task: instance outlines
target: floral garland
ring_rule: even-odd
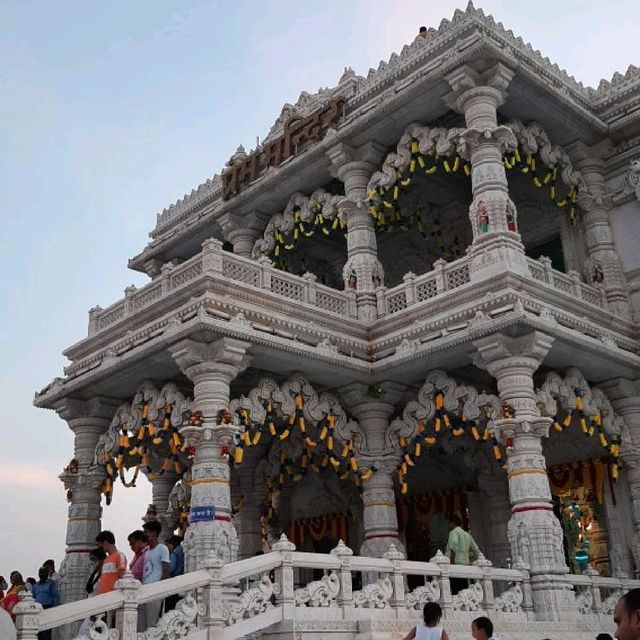
[[[402,216],[398,206],[398,202],[402,191],[411,185],[416,171],[421,170],[427,175],[431,175],[440,169],[448,174],[460,172],[469,178],[471,174],[471,165],[456,154],[449,156],[442,156],[435,152],[424,154],[419,151],[419,140],[413,139],[409,142],[410,159],[406,172],[397,168],[395,181],[388,188],[380,184],[368,192],[369,210],[378,228],[388,229],[389,224],[401,222],[407,228],[414,224],[424,237],[424,223],[418,215],[414,214],[407,219]],[[556,208],[566,209],[572,225],[577,224],[576,205],[579,187],[572,184],[564,198],[558,199],[557,175],[559,168],[555,165],[546,165],[539,154],[524,154],[524,160],[518,146],[512,154],[506,154],[502,157],[505,169],[530,175],[535,188],[549,187],[549,198]],[[543,167],[546,171],[538,173],[538,167]]]
[[[575,185],[570,186],[568,191],[564,198],[558,200],[557,176],[559,168],[555,165],[549,166],[545,165],[539,154],[526,154],[523,161],[520,149],[516,148],[512,156],[503,156],[503,164],[508,171],[518,171],[522,174],[529,174],[535,187],[539,188],[548,187],[550,200],[555,207],[562,209],[567,208],[567,214],[572,225],[577,223],[576,204],[579,188]],[[544,172],[538,172],[538,167],[542,167]]]
[[[432,422],[427,424],[422,420],[418,420],[418,433],[409,442],[405,437],[400,437],[399,442],[402,449],[401,463],[397,466],[397,473],[402,495],[407,494],[408,490],[408,477],[409,468],[415,466],[416,461],[422,454],[423,448],[435,446],[446,433],[450,433],[455,437],[471,436],[475,442],[488,443],[492,448],[494,459],[503,466],[502,461],[503,457],[501,447],[489,427],[488,422],[482,425],[477,421],[465,419],[463,415],[455,415],[447,412],[444,406],[444,395],[442,391],[436,391],[434,395],[435,415]],[[513,410],[505,405],[503,409],[503,417],[513,417],[506,414]]]
[[[302,219],[302,208],[294,205],[293,212],[294,225],[291,234],[286,233],[277,228],[274,230],[273,237],[275,242],[272,265],[277,268],[281,268],[281,263],[278,259],[281,255],[283,250],[288,251],[293,250],[298,241],[303,238],[308,238],[314,236],[316,232],[329,236],[333,231],[342,230],[346,232],[346,226],[340,217],[336,216],[330,223],[323,214],[323,206],[321,202],[317,202],[312,208],[313,223],[305,223]]]
[[[236,437],[233,459],[235,465],[242,465],[245,449],[256,446],[265,438],[270,438],[274,442],[282,442],[290,438],[295,433],[302,439],[303,451],[299,459],[294,460],[281,450],[279,459],[280,469],[275,478],[265,474],[264,479],[267,491],[260,522],[264,542],[268,544],[270,526],[275,516],[273,502],[287,482],[299,483],[303,481],[309,471],[320,473],[326,468],[331,468],[338,476],[341,481],[350,480],[358,487],[372,476],[376,469],[373,465],[362,470],[355,455],[353,443],[350,439],[343,442],[340,451],[336,447],[338,438],[334,435],[335,417],[331,410],[320,419],[313,430],[308,429],[304,416],[304,398],[299,392],[293,395],[295,410],[283,420],[278,422],[273,400],[270,398],[264,402],[265,418],[261,424],[253,423],[248,409],[238,409],[237,413],[242,430]]]
[[[143,467],[150,478],[161,476],[172,467],[179,476],[183,471],[183,464],[179,455],[187,449],[187,443],[176,428],[171,424],[172,404],[165,405],[163,419],[157,424],[149,420],[150,403],[146,402],[141,405],[141,425],[135,430],[125,422],[118,426],[120,434],[115,455],[105,451],[103,461],[107,476],[101,490],[105,495],[107,504],[111,504],[114,483],[120,478],[122,484],[128,488],[135,487],[140,471]],[[152,452],[162,450],[166,453],[161,466],[154,468],[151,457]],[[194,412],[190,419],[191,424],[202,424],[202,412]],[[125,468],[135,467],[133,474],[129,480],[126,479]]]
[[[558,413],[553,419],[553,428],[560,433],[572,425],[574,417],[576,416],[582,432],[586,437],[592,437],[597,436],[600,445],[607,451],[608,455],[606,459],[611,480],[615,482],[619,476],[620,458],[620,439],[618,436],[614,437],[609,441],[603,427],[601,414],[599,408],[593,417],[585,416],[584,408],[583,392],[579,389],[574,389],[574,393],[576,398],[576,408],[567,412],[562,419]]]

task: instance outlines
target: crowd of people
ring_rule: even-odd
[[[161,523],[153,520],[145,523],[142,528],[129,534],[128,542],[133,555],[129,563],[124,553],[118,550],[114,534],[107,530],[101,531],[96,538],[97,545],[89,554],[91,570],[86,586],[86,598],[116,590],[116,582],[124,576],[127,569],[144,585],[184,574],[184,555],[181,536],[173,535],[160,543]],[[24,591],[30,591],[34,599],[45,609],[58,605],[60,600],[59,593],[60,575],[56,572],[54,561],[49,559],[44,562],[38,573],[38,579],[29,578],[25,581],[20,571],[12,571],[8,582],[0,575],[0,606],[15,620],[14,609]],[[621,597],[614,611],[615,634],[616,640],[640,640],[640,587],[629,591]],[[465,531],[459,518],[453,517],[450,521],[446,554],[452,563],[467,565],[480,555],[479,548],[469,533]],[[423,606],[423,623],[416,625],[403,640],[449,640],[449,636],[441,624],[442,610],[439,604],[431,601]],[[175,608],[179,595],[140,605],[138,612],[138,630],[143,631],[156,624],[161,614]],[[471,622],[471,635],[474,640],[497,640],[492,622],[487,616],[479,616]],[[88,635],[91,619],[82,622],[79,635]],[[45,630],[38,633],[38,640],[51,640],[51,630]],[[466,587],[463,582],[456,583],[451,578],[452,592]],[[609,634],[600,633],[594,640],[613,640]]]
[[[91,570],[86,585],[86,598],[116,590],[116,582],[123,577],[127,569],[144,585],[184,574],[184,556],[181,536],[173,535],[160,543],[161,525],[158,521],[149,521],[144,524],[141,530],[135,530],[127,537],[133,556],[130,562],[122,551],[118,550],[114,534],[107,530],[101,531],[96,538],[96,547],[88,554]],[[12,571],[9,577],[9,585],[0,575],[0,606],[15,620],[14,608],[24,591],[30,591],[34,599],[45,609],[58,605],[60,601],[60,575],[56,572],[53,560],[46,560],[38,571],[38,579],[30,578],[24,580],[20,571]],[[139,607],[138,631],[143,631],[155,625],[163,611],[174,609],[180,596],[176,595],[144,604]],[[92,620],[86,618],[80,628],[80,635],[89,630]],[[38,633],[38,640],[51,640],[51,630]]]

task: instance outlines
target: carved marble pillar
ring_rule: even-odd
[[[569,572],[564,556],[562,528],[553,511],[551,495],[542,448],[542,438],[548,435],[551,419],[540,416],[536,403],[532,376],[542,362],[553,342],[553,338],[537,331],[514,338],[499,333],[474,342],[478,352],[474,362],[486,370],[496,379],[500,399],[515,409],[515,417],[496,420],[493,427],[507,449],[507,471],[511,504],[511,517],[507,528],[514,562],[524,562],[530,566],[535,612],[539,620],[555,620],[573,618],[577,613],[574,595],[566,576]]]
[[[613,312],[628,319],[632,316],[622,266],[614,244],[612,231],[609,221],[609,211],[610,203],[605,193],[605,155],[611,144],[608,140],[591,148],[580,142],[574,144],[569,151],[575,168],[581,172],[585,187],[579,191],[577,203],[580,211],[580,220],[578,224],[583,227],[588,263],[584,272],[585,278],[591,283],[598,267],[603,275],[602,285],[605,290],[610,308]]]
[[[471,281],[480,281],[502,273],[506,270],[528,276],[529,272],[517,227],[517,212],[514,204],[509,197],[507,180],[503,160],[503,152],[516,149],[517,141],[510,128],[497,124],[497,109],[506,100],[506,90],[513,76],[513,72],[501,63],[497,63],[483,73],[479,73],[465,64],[445,78],[453,91],[444,98],[449,105],[465,116],[466,130],[460,135],[459,153],[471,163],[472,192],[473,198],[469,211],[474,240],[469,250]],[[515,225],[516,232],[509,230]]]
[[[56,408],[58,415],[66,421],[74,434],[74,458],[59,477],[65,486],[69,503],[66,542],[66,555],[60,567],[61,581],[61,601],[67,603],[86,597],[85,586],[91,568],[88,559],[89,551],[96,547],[95,539],[101,528],[101,488],[106,476],[102,467],[93,466],[95,448],[99,438],[108,428],[118,401],[107,398],[96,398],[86,401],[67,398],[61,401]]]
[[[149,480],[152,485],[152,502],[156,509],[157,519],[162,524],[161,541],[173,533],[170,529],[170,519],[167,518],[167,511],[169,504],[169,497],[175,485],[179,479],[179,476],[173,472],[167,471],[161,476],[157,477],[153,477]]]
[[[221,448],[230,444],[233,436],[233,429],[230,425],[219,424],[218,411],[228,408],[231,381],[248,366],[249,358],[245,355],[250,343],[224,337],[210,343],[198,342],[189,338],[170,347],[170,351],[183,372],[194,384],[194,410],[201,411],[204,419],[203,426],[185,426],[181,431],[191,446],[196,449],[192,472],[190,524],[185,537],[185,567],[187,571],[192,571],[203,567],[208,553],[213,550],[225,563],[237,560],[238,538],[231,518],[230,470]]]
[[[377,256],[377,242],[374,222],[366,205],[368,180],[380,164],[384,149],[371,142],[357,149],[341,144],[329,150],[328,154],[339,178],[344,184],[346,198],[339,205],[348,229],[347,240],[348,259],[343,269],[343,276],[346,290],[355,290],[359,319],[370,320],[377,318],[377,311],[375,291],[384,282],[384,272]]]
[[[622,435],[621,456],[625,470],[621,475],[621,481],[627,481],[631,502],[632,517],[627,521],[632,523],[632,552],[637,573],[640,569],[640,380],[614,379],[599,385],[607,394],[616,413],[624,420],[626,431]],[[612,566],[620,563],[614,561],[612,556]],[[623,556],[625,550],[619,550]]]
[[[403,387],[393,383],[379,384],[373,398],[367,385],[354,383],[343,390],[341,395],[345,405],[358,421],[364,440],[358,444],[356,453],[362,466],[374,465],[376,471],[369,480],[364,482],[362,494],[363,508],[363,543],[359,553],[364,556],[382,557],[392,543],[404,553],[405,549],[399,538],[394,485],[394,475],[398,463],[396,451],[388,446],[386,437],[389,427],[389,420],[402,393]]]
[[[507,478],[484,471],[478,475],[478,483],[482,499],[485,547],[482,552],[497,567],[508,567],[510,558],[513,561],[508,533],[508,525],[511,515],[508,483]]]
[[[243,228],[239,229],[235,229],[227,233],[227,237],[232,244],[234,253],[243,257],[250,258],[252,257],[253,248],[256,241],[262,235],[260,231],[250,228]]]

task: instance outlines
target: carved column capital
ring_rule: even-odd
[[[183,373],[190,378],[193,374],[197,375],[198,367],[216,370],[226,373],[234,377],[248,366],[249,359],[246,353],[251,343],[231,338],[223,337],[211,342],[202,342],[189,338],[177,343],[168,348],[171,354]]]
[[[449,74],[446,78],[452,91],[443,98],[448,105],[466,116],[470,110],[476,113],[469,113],[471,120],[483,119],[480,112],[483,106],[492,107],[494,112],[506,100],[508,87],[514,75],[513,71],[501,63],[497,63],[484,72],[480,73],[468,65],[464,65]],[[467,118],[467,126],[474,126]]]
[[[504,365],[515,366],[530,368],[530,373],[534,372],[542,362],[552,346],[554,341],[553,337],[538,331],[534,331],[521,336],[513,337],[502,334],[494,334],[473,342],[477,350],[477,356],[473,358],[475,365],[486,370],[493,375]]]

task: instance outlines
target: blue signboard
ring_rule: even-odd
[[[215,516],[215,508],[212,506],[202,506],[200,507],[192,507],[190,511],[189,521],[190,523],[202,521],[209,521],[214,520]]]

